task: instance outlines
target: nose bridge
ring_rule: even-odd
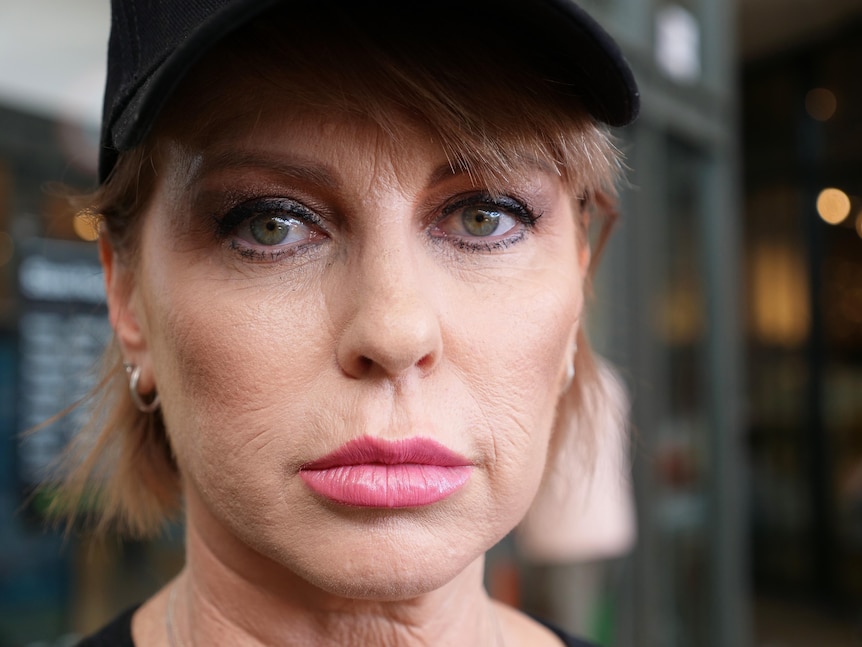
[[[371,308],[380,307],[378,315],[383,318],[397,320],[399,311],[406,315],[410,309],[417,306],[422,300],[423,287],[416,256],[404,243],[395,242],[381,246],[379,249],[370,249],[361,262],[358,277],[368,297],[367,302]]]
[[[428,276],[423,274],[422,253],[417,241],[408,236],[398,238],[381,234],[374,243],[362,246],[363,250],[354,260],[347,280],[353,283],[353,305],[338,350],[339,362],[345,372],[355,377],[360,377],[379,370],[390,376],[396,376],[415,367],[423,374],[435,365],[441,350],[441,330]]]

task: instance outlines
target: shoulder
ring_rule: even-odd
[[[538,618],[535,618],[536,621],[545,627],[555,635],[562,643],[566,647],[595,647],[590,643],[586,642],[571,635],[559,628],[548,622]]]
[[[134,647],[134,642],[132,638],[132,618],[138,607],[137,605],[126,610],[116,617],[111,622],[95,633],[82,639],[75,647]]]
[[[502,604],[496,603],[497,612],[506,635],[514,637],[514,644],[521,645],[549,647],[595,647],[589,643],[574,637],[554,624],[527,614]]]

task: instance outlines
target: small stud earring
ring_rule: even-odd
[[[566,380],[564,386],[563,391],[568,391],[572,384],[576,373],[573,359],[570,359],[567,364],[566,373]]]
[[[566,379],[564,385],[563,391],[568,391],[574,380],[576,374],[575,359],[577,352],[577,343],[573,344],[573,348],[568,360],[566,368]]]

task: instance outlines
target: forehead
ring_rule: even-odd
[[[521,180],[539,170],[553,172],[553,164],[537,153],[535,142],[514,128],[494,139],[493,146],[505,146],[510,158],[501,165],[500,154],[489,150],[488,142],[470,141],[470,133],[460,133],[463,123],[453,118],[436,120],[390,97],[386,88],[365,85],[354,77],[337,86],[344,98],[333,99],[331,86],[327,88],[313,69],[291,69],[266,49],[253,55],[257,60],[252,72],[235,64],[226,64],[222,53],[211,58],[188,79],[175,105],[157,131],[174,161],[185,160],[187,172],[192,175],[224,168],[277,168],[285,158],[288,166],[313,168],[312,159],[337,165],[341,158],[357,158],[375,166],[375,172],[401,181],[414,164],[436,167],[437,175],[466,172],[479,183],[496,188],[504,181]],[[466,149],[473,149],[469,156],[482,162],[464,163]]]
[[[457,171],[450,163],[442,146],[421,126],[406,119],[394,122],[395,128],[386,132],[377,124],[361,116],[336,113],[315,112],[287,104],[276,94],[258,94],[260,110],[255,113],[233,110],[230,103],[224,104],[207,129],[195,136],[178,136],[167,141],[162,157],[164,168],[172,175],[170,183],[182,191],[206,177],[210,185],[219,178],[242,176],[259,181],[289,178],[303,185],[339,192],[345,183],[357,187],[412,185],[443,180]]]

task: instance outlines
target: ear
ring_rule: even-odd
[[[587,280],[590,270],[590,265],[592,258],[590,243],[590,236],[591,214],[588,201],[577,197],[573,199],[573,205],[577,215],[578,257],[578,264],[581,277]]]
[[[141,367],[142,371],[139,386],[140,391],[145,393],[155,388],[145,328],[142,324],[141,307],[136,297],[137,293],[133,271],[118,256],[107,236],[103,235],[99,237],[99,254],[104,273],[109,320],[120,348],[123,360]]]
[[[580,243],[580,247],[578,253],[578,261],[580,274],[585,280],[588,276],[590,270],[591,256],[591,251],[589,243],[585,234],[584,238]]]

